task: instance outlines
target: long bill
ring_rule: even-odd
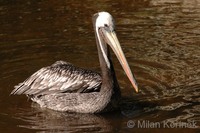
[[[130,81],[136,92],[138,92],[138,86],[136,81],[131,71],[127,61],[121,47],[115,32],[113,31],[109,31],[103,30],[104,38],[107,43],[112,49],[117,57],[124,70]]]

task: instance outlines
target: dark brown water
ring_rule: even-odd
[[[110,0],[98,1],[85,0],[87,1],[60,0],[56,1],[52,0],[1,0],[0,3],[0,106],[0,132],[84,132],[150,132],[155,133],[166,132],[170,132],[196,133],[200,131],[200,28],[200,0],[124,0],[112,1]],[[23,81],[33,73],[42,67],[50,65],[57,60],[64,60],[83,67],[92,69],[99,70],[99,66],[93,28],[91,20],[91,15],[99,11],[108,11],[113,15],[116,21],[116,26],[119,39],[131,68],[134,72],[140,88],[140,92],[136,95],[116,58],[113,58],[119,82],[121,87],[123,98],[121,105],[121,111],[115,113],[97,114],[99,115],[87,114],[76,114],[62,113],[40,108],[37,104],[32,103],[26,96],[8,96],[13,89],[13,86]],[[185,125],[194,123],[194,126]]]

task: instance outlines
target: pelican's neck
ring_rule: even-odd
[[[100,39],[103,39],[100,37],[98,37],[98,31],[95,31],[96,40],[98,52],[99,59],[101,71],[102,77],[102,87],[101,91],[104,92],[109,90],[113,90],[111,92],[115,91],[114,92],[113,95],[114,99],[116,96],[116,98],[120,98],[121,94],[118,83],[115,72],[112,62],[109,48],[107,45],[107,44],[99,44],[102,43],[106,43]],[[102,52],[102,50],[101,45],[102,45],[106,46],[104,48],[104,52]],[[106,55],[107,60],[103,57]]]
[[[99,29],[95,29],[96,39],[97,46],[99,59],[101,71],[102,73],[102,78],[105,79],[110,79],[110,81],[112,77],[111,76],[111,72],[112,70],[110,69],[114,68],[112,66],[112,62],[111,62],[109,49],[107,45],[108,44],[104,44],[105,43],[100,36],[97,30]],[[103,45],[103,48],[102,46]]]

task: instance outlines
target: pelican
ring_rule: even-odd
[[[18,84],[15,88],[10,94],[18,94],[16,95],[24,94],[28,96],[31,100],[39,104],[41,108],[46,108],[58,111],[66,112],[89,113],[98,113],[117,109],[121,94],[110,55],[109,49],[111,48],[114,52],[123,68],[131,83],[136,92],[138,92],[138,87],[135,79],[131,71],[116,35],[114,21],[112,16],[107,12],[100,12],[93,15],[93,24],[97,46],[100,65],[101,70],[101,74],[98,73],[91,70],[87,70],[76,66],[70,63],[62,61],[58,61],[50,66],[44,67],[39,70],[32,75],[23,82]]]

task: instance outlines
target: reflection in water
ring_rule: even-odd
[[[26,125],[19,125],[19,127],[24,128],[32,129],[41,131],[52,132],[57,132],[55,131],[64,132],[110,132],[112,131],[112,127],[108,121],[103,117],[99,115],[89,114],[84,114],[68,113],[64,113],[48,110],[47,109],[43,110],[37,105],[35,104],[36,103],[32,104],[32,108],[33,108],[31,112],[27,112],[27,110],[22,110],[14,116],[16,117],[14,118],[25,121],[30,124]]]
[[[32,132],[39,131],[60,132],[64,131],[79,132],[84,131],[110,132],[114,131],[123,132],[141,131],[136,128],[131,129],[126,126],[128,120],[136,120],[163,121],[167,120],[173,122],[181,121],[186,122],[193,121],[200,125],[199,116],[200,104],[200,62],[200,49],[199,45],[200,41],[200,0],[147,0],[135,1],[129,0],[109,1],[79,1],[75,2],[70,0],[60,1],[36,1],[32,0],[24,1],[20,1],[2,0],[0,6],[0,58],[1,62],[0,69],[0,117],[2,122],[0,122],[0,128],[5,131]],[[130,66],[136,77],[140,88],[140,93],[136,94],[132,94],[133,91],[118,62],[114,59],[114,63],[119,82],[121,87],[122,95],[128,97],[122,100],[120,113],[104,115],[88,115],[66,114],[30,107],[31,102],[27,102],[27,98],[23,96],[15,97],[9,97],[9,93],[13,90],[13,86],[23,81],[34,72],[40,68],[51,64],[57,60],[64,60],[83,67],[99,70],[98,60],[94,36],[91,19],[92,14],[104,10],[110,12],[114,17],[116,21],[116,28],[118,36]],[[175,132],[199,132],[199,129],[194,130],[176,129]],[[148,132],[160,132],[160,130],[148,130]],[[164,131],[173,132],[172,128]]]

